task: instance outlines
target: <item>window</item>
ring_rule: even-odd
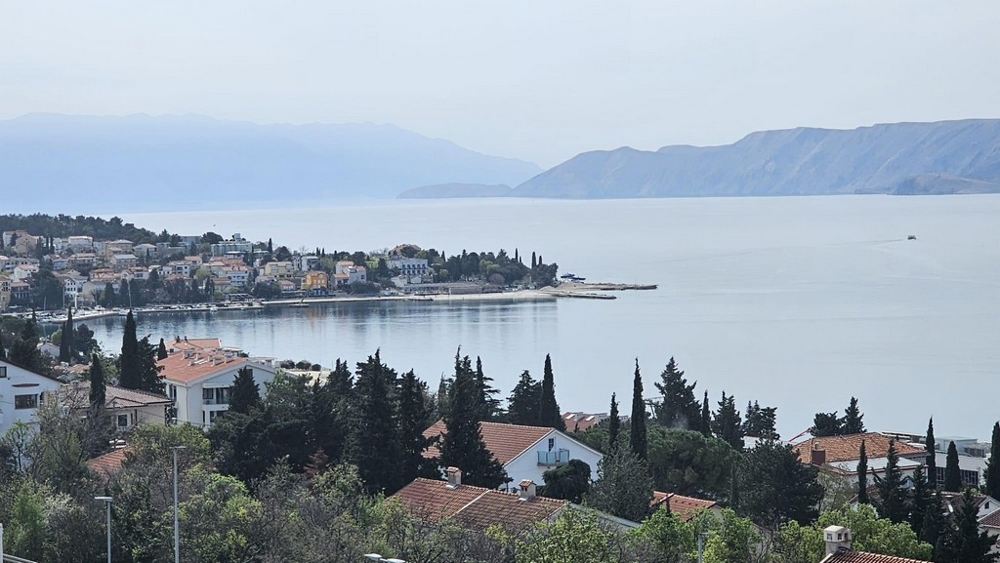
[[[0,366],[0,378],[6,378],[7,376],[7,367],[5,366]]]
[[[38,395],[32,394],[27,395],[15,395],[15,409],[34,409],[38,407]]]
[[[555,443],[555,438],[549,438],[548,441],[548,450],[551,451],[554,449]]]
[[[214,404],[214,389],[208,388],[203,388],[203,404],[210,405]]]
[[[129,419],[128,415],[117,415],[116,423],[119,428],[124,428],[129,426]]]

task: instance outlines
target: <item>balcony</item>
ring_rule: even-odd
[[[541,451],[537,452],[538,460],[537,464],[540,466],[551,467],[565,465],[570,459],[570,452],[566,449],[558,449],[560,450],[548,451]]]

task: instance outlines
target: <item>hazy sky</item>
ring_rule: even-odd
[[[524,158],[549,167],[581,151],[627,145],[648,150],[667,144],[719,144],[733,142],[750,131],[803,125],[844,128],[876,123],[999,116],[1000,99],[1000,8],[994,0],[948,2],[871,0],[845,2],[813,0],[711,2],[547,0],[380,2],[206,0],[158,2],[5,0],[0,21],[0,119],[35,112],[103,114],[192,113],[258,122],[388,122],[487,153]]]

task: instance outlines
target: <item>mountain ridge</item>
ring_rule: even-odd
[[[920,178],[919,192],[933,193],[983,193],[1000,183],[1000,119],[968,119],[951,121],[880,124],[847,130],[804,127],[750,133],[732,144],[711,146],[668,145],[651,152],[625,147],[607,151],[587,151],[515,187],[512,195],[523,197],[589,198],[795,195],[823,195],[857,193],[912,193],[915,178]],[[948,187],[933,185],[936,181],[948,182]]]

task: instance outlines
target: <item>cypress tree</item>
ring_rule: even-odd
[[[461,359],[456,353],[455,364],[455,374],[449,397],[449,408],[445,413],[444,420],[446,431],[441,442],[441,464],[447,467],[453,466],[459,468],[463,473],[463,483],[491,489],[495,489],[507,481],[507,476],[500,462],[495,459],[484,443],[476,416],[476,402],[477,388],[468,355]]]
[[[128,389],[140,389],[140,368],[139,347],[136,324],[132,311],[127,314],[123,333],[121,354],[119,358],[119,386]]]
[[[477,355],[475,377],[478,393],[478,401],[479,409],[478,420],[483,421],[492,421],[498,419],[500,412],[500,401],[494,396],[500,393],[498,389],[492,387],[491,383],[493,379],[485,375],[483,371],[481,358]]]
[[[608,453],[616,449],[618,445],[621,421],[619,414],[618,403],[616,400],[616,394],[612,393],[608,426]]]
[[[106,404],[106,384],[103,366],[100,358],[98,354],[94,353],[91,358],[90,373],[90,380],[89,403],[92,409],[96,410],[103,409]]]
[[[149,342],[149,337],[145,336],[138,342],[139,372],[139,384],[138,389],[153,393],[163,393],[165,385],[159,373],[164,368],[158,364],[156,358],[156,346]]]
[[[536,256],[535,252],[533,250],[531,258],[531,270],[535,269],[537,265]]]
[[[245,414],[249,414],[251,409],[259,405],[261,401],[259,385],[255,381],[252,374],[252,370],[248,367],[244,367],[239,369],[234,379],[229,405],[228,411]]]
[[[2,336],[2,334],[0,334],[0,360],[6,361],[7,359],[7,354],[5,349],[3,345]]]
[[[711,418],[711,414],[708,391],[706,389],[701,407],[701,415],[700,417],[701,421],[699,429],[704,436],[712,436]]]
[[[431,406],[427,403],[427,385],[416,377],[412,369],[400,378],[399,391],[399,420],[402,457],[401,462],[401,484],[405,485],[419,476],[434,477],[435,468],[422,454],[434,439],[424,437],[423,433],[429,424],[432,412]]]
[[[168,352],[163,338],[161,338],[158,345],[157,352],[157,361],[162,360],[168,358]]]
[[[904,479],[898,464],[898,456],[894,440],[890,440],[886,458],[887,458],[885,476],[874,475],[875,487],[879,494],[878,511],[881,517],[888,518],[894,523],[899,523],[905,520],[907,513],[905,499]]]
[[[869,504],[867,480],[868,469],[866,449],[866,445],[865,440],[862,440],[859,451],[859,461],[857,466],[858,484],[858,491],[857,495],[859,504]]]
[[[963,488],[961,477],[957,448],[954,442],[950,442],[947,452],[945,474],[943,489],[950,492],[961,492]]]
[[[990,457],[987,463],[985,493],[994,498],[1000,498],[1000,466],[1000,433],[1000,421],[994,424],[992,432]]]
[[[930,417],[925,440],[926,463],[927,469],[927,476],[931,489],[937,489],[936,449],[936,442],[934,434],[933,417]]]
[[[544,426],[551,427],[561,431],[565,431],[565,424],[562,418],[558,404],[555,397],[554,386],[554,379],[552,368],[550,355],[547,354],[545,359],[539,410],[539,425]]]
[[[632,452],[644,461],[647,456],[647,441],[646,418],[645,404],[643,398],[643,388],[638,360],[636,358],[636,365],[634,375],[632,405],[631,413],[630,444]]]
[[[73,341],[73,333],[72,306],[67,309],[67,320],[63,323],[60,341],[59,361],[69,363],[72,357]]]
[[[845,415],[842,425],[842,431],[844,435],[864,433],[865,429],[863,421],[863,415],[858,407],[858,399],[852,396],[848,407],[845,411]]]

